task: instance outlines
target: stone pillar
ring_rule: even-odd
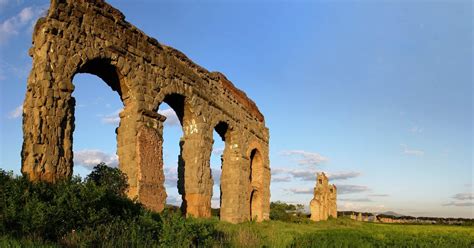
[[[119,158],[119,168],[128,176],[129,189],[127,193],[128,197],[132,199],[136,199],[150,209],[158,212],[163,210],[166,202],[166,192],[164,186],[164,178],[162,148],[163,140],[162,136],[163,130],[163,123],[166,118],[154,112],[145,110],[139,111],[136,109],[126,107],[120,114],[121,121],[117,133],[117,147]]]
[[[41,180],[50,182],[70,178],[73,169],[72,136],[74,129],[74,114],[75,100],[71,95],[74,89],[71,80],[73,75],[64,70],[66,61],[63,56],[51,56],[48,50],[57,50],[59,45],[45,40],[46,33],[39,33],[34,36],[35,45],[30,50],[30,54],[33,58],[33,65],[28,80],[26,95],[23,106],[23,126],[22,167],[21,171],[28,176],[30,180],[35,181]]]
[[[242,147],[242,142],[240,142],[238,131],[233,130],[227,130],[225,141],[225,146],[223,154],[223,158],[221,180],[221,203],[220,216],[221,220],[227,221],[233,223],[243,222],[249,219],[249,201],[248,190],[250,186],[249,177],[250,173],[249,160],[243,156]]]
[[[320,221],[321,219],[321,204],[318,199],[314,198],[313,198],[310,203],[310,210],[311,214],[310,219],[313,221]],[[315,190],[316,192],[316,189]]]
[[[262,178],[263,176],[262,187],[262,220],[269,220],[270,218],[270,201],[271,195],[270,188],[271,176],[270,165],[269,156],[268,145],[265,145],[262,154],[264,162],[263,167],[263,173]]]
[[[137,176],[139,201],[150,209],[159,212],[163,210],[165,206],[167,194],[164,186],[163,157],[163,137],[163,123],[166,117],[157,114],[154,117],[144,116],[144,125],[138,129],[136,152],[137,152],[137,158],[138,172]]]
[[[178,173],[179,175],[178,188],[183,200],[182,209],[186,216],[203,217],[211,217],[211,204],[213,181],[210,166],[210,157],[212,149],[212,132],[209,132],[209,125],[203,121],[197,122],[197,118],[193,118],[185,114],[183,124],[184,136],[181,141],[181,152]]]
[[[255,220],[258,222],[269,219],[270,195],[269,189],[270,177],[270,173],[268,155],[268,150],[265,145],[260,145],[257,141],[257,144],[253,143],[250,144],[250,154],[248,154],[249,158],[244,158],[250,167],[251,178],[249,191],[247,202],[248,209],[245,209],[248,213],[248,220]],[[249,178],[248,174],[241,177],[244,179]]]

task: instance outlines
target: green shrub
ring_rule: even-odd
[[[299,205],[294,205],[285,203],[280,201],[275,201],[277,202],[271,202],[270,207],[270,219],[273,220],[277,220],[281,221],[298,223],[307,222],[308,220],[307,216],[303,213],[302,214],[303,209],[303,205],[297,204]]]
[[[19,237],[27,236],[36,237],[54,241],[59,239],[67,233],[73,230],[80,230],[86,227],[95,227],[105,223],[109,223],[117,219],[126,220],[132,220],[138,216],[143,209],[139,204],[129,200],[117,191],[111,191],[108,185],[98,185],[92,180],[83,181],[78,177],[74,177],[70,180],[61,181],[54,184],[42,182],[31,183],[24,176],[14,177],[4,171],[0,171],[1,195],[1,226],[0,231]]]
[[[94,167],[93,171],[86,177],[86,182],[92,182],[99,186],[103,187],[111,193],[115,195],[125,196],[126,191],[128,188],[127,176],[118,169],[109,167],[103,162]]]
[[[70,247],[82,246],[87,247],[147,247],[151,246],[172,247],[209,246],[213,243],[214,237],[220,235],[215,228],[214,222],[191,219],[185,219],[179,211],[166,210],[160,214],[146,210],[143,206],[127,198],[124,193],[127,188],[126,177],[118,169],[108,167],[100,163],[84,181],[79,177],[51,184],[43,182],[32,183],[23,176],[16,177],[0,169],[0,235],[12,238],[6,239],[9,243],[13,238],[20,240],[25,245],[32,242],[39,244],[46,242],[51,242]]]

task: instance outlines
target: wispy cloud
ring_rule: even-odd
[[[344,198],[338,199],[339,201],[354,202],[372,202],[372,200],[366,197],[367,198]]]
[[[388,194],[370,194],[367,196],[374,197],[387,197],[390,195]]]
[[[114,154],[109,154],[99,150],[91,149],[87,149],[85,150],[75,151],[74,154],[74,164],[76,165],[80,165],[87,168],[92,168],[103,161],[106,164],[111,167],[117,167],[118,165],[118,156]]]
[[[177,206],[180,206],[182,202],[182,200],[181,196],[175,195],[168,195],[166,200],[166,204]]]
[[[455,194],[452,198],[456,199],[457,200],[474,200],[474,197],[472,193],[470,192],[466,193],[461,193]]]
[[[357,185],[336,185],[338,194],[345,194],[358,193],[370,191],[370,190],[367,186]]]
[[[272,169],[272,175],[288,175],[294,178],[303,181],[311,181],[315,182],[316,180],[316,173],[319,171],[311,168],[307,169],[290,169],[274,168],[276,169]],[[340,172],[326,173],[326,174],[330,180],[334,181],[335,180],[345,180],[357,177],[361,175],[361,173],[360,172],[348,171],[346,172],[342,171],[344,172]]]
[[[177,171],[177,167],[176,166],[174,167],[166,167],[162,170],[164,170],[165,180],[165,186],[170,187],[177,187],[178,175]]]
[[[218,156],[222,154],[224,150],[224,147],[216,147],[218,148],[213,148],[212,152],[214,155],[218,155]]]
[[[452,206],[463,207],[467,207],[474,206],[474,202],[460,202],[452,201],[450,202],[442,205],[445,206]]]
[[[272,176],[271,181],[276,183],[279,182],[289,182],[293,179],[289,176],[275,176],[277,177],[273,177]]]
[[[277,168],[273,168],[271,169],[271,173],[272,177],[274,175],[286,174],[288,171],[287,169]]]
[[[211,171],[212,177],[215,185],[219,185],[220,184],[220,180],[222,171],[221,170],[216,168],[212,168]]]
[[[314,193],[314,189],[312,188],[291,188],[287,190],[295,194],[312,194]]]
[[[158,110],[158,113],[166,117],[165,123],[163,124],[170,126],[177,126],[181,125],[179,119],[176,114],[174,110],[170,108],[162,110]]]
[[[336,180],[345,180],[358,177],[362,174],[360,172],[350,171],[346,172],[343,172],[327,173],[328,178],[333,181]]]
[[[101,121],[104,123],[109,124],[116,126],[118,126],[120,121],[119,113],[123,110],[121,109],[119,109],[114,112],[106,115],[102,117]]]
[[[289,170],[288,173],[290,175],[294,178],[297,179],[304,181],[316,181],[316,171],[314,170]]]
[[[44,15],[47,8],[47,6],[30,6],[21,10],[20,12],[13,16],[0,23],[0,45],[5,44],[10,38],[19,34],[25,31],[32,26],[35,20],[42,15]]]
[[[18,106],[14,109],[15,110],[10,111],[8,115],[8,119],[15,119],[21,117],[23,112],[23,106],[22,104]]]
[[[284,151],[283,150],[282,155],[286,156],[297,157],[296,161],[299,165],[310,166],[316,166],[320,164],[329,160],[328,158],[323,156],[318,153],[305,151],[303,150],[287,150],[289,151]]]
[[[458,193],[451,197],[455,201],[450,201],[449,203],[441,204],[444,206],[454,206],[463,207],[470,206],[474,206],[474,197],[472,193],[473,192],[467,192],[465,193]]]
[[[408,146],[404,144],[401,144],[403,154],[418,156],[422,156],[424,155],[424,151],[417,149],[408,148]]]

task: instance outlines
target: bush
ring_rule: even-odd
[[[307,222],[308,220],[307,216],[303,213],[302,214],[303,209],[303,205],[294,205],[285,203],[280,201],[275,201],[277,202],[271,202],[270,207],[270,219],[273,220],[278,220],[288,222],[293,222],[298,223],[303,222]]]
[[[138,216],[143,209],[139,204],[127,199],[118,191],[111,191],[109,185],[96,184],[93,180],[82,181],[80,177],[74,177],[70,180],[61,181],[54,184],[39,182],[34,183],[30,182],[24,177],[15,177],[1,170],[0,174],[1,192],[1,232],[20,237],[25,236],[40,237],[46,240],[56,241],[69,232],[87,227],[95,227],[105,223],[109,223],[116,219],[125,220],[132,220]]]
[[[129,186],[127,180],[128,180],[126,174],[122,173],[119,169],[115,168],[108,167],[105,163],[102,162],[94,167],[92,172],[86,177],[86,182],[92,182],[99,186],[103,187],[111,193],[115,195],[125,196],[126,191]]]
[[[24,176],[15,176],[0,169],[0,236],[4,237],[4,241],[19,240],[26,245],[33,241],[38,244],[47,243],[53,243],[71,247],[79,246],[133,247],[162,246],[167,247],[211,246],[215,236],[219,235],[215,228],[214,222],[185,219],[180,212],[166,210],[160,214],[149,211],[139,204],[125,197],[127,187],[125,175],[117,169],[108,167],[104,164],[99,164],[84,181],[79,177],[51,184],[43,182],[32,183]]]

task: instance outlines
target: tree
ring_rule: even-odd
[[[129,180],[126,175],[117,168],[108,167],[105,163],[101,162],[101,163],[95,166],[92,171],[86,178],[86,182],[92,182],[101,187],[105,187],[108,191],[114,194],[121,196],[125,196],[125,193],[129,186],[127,181]]]

